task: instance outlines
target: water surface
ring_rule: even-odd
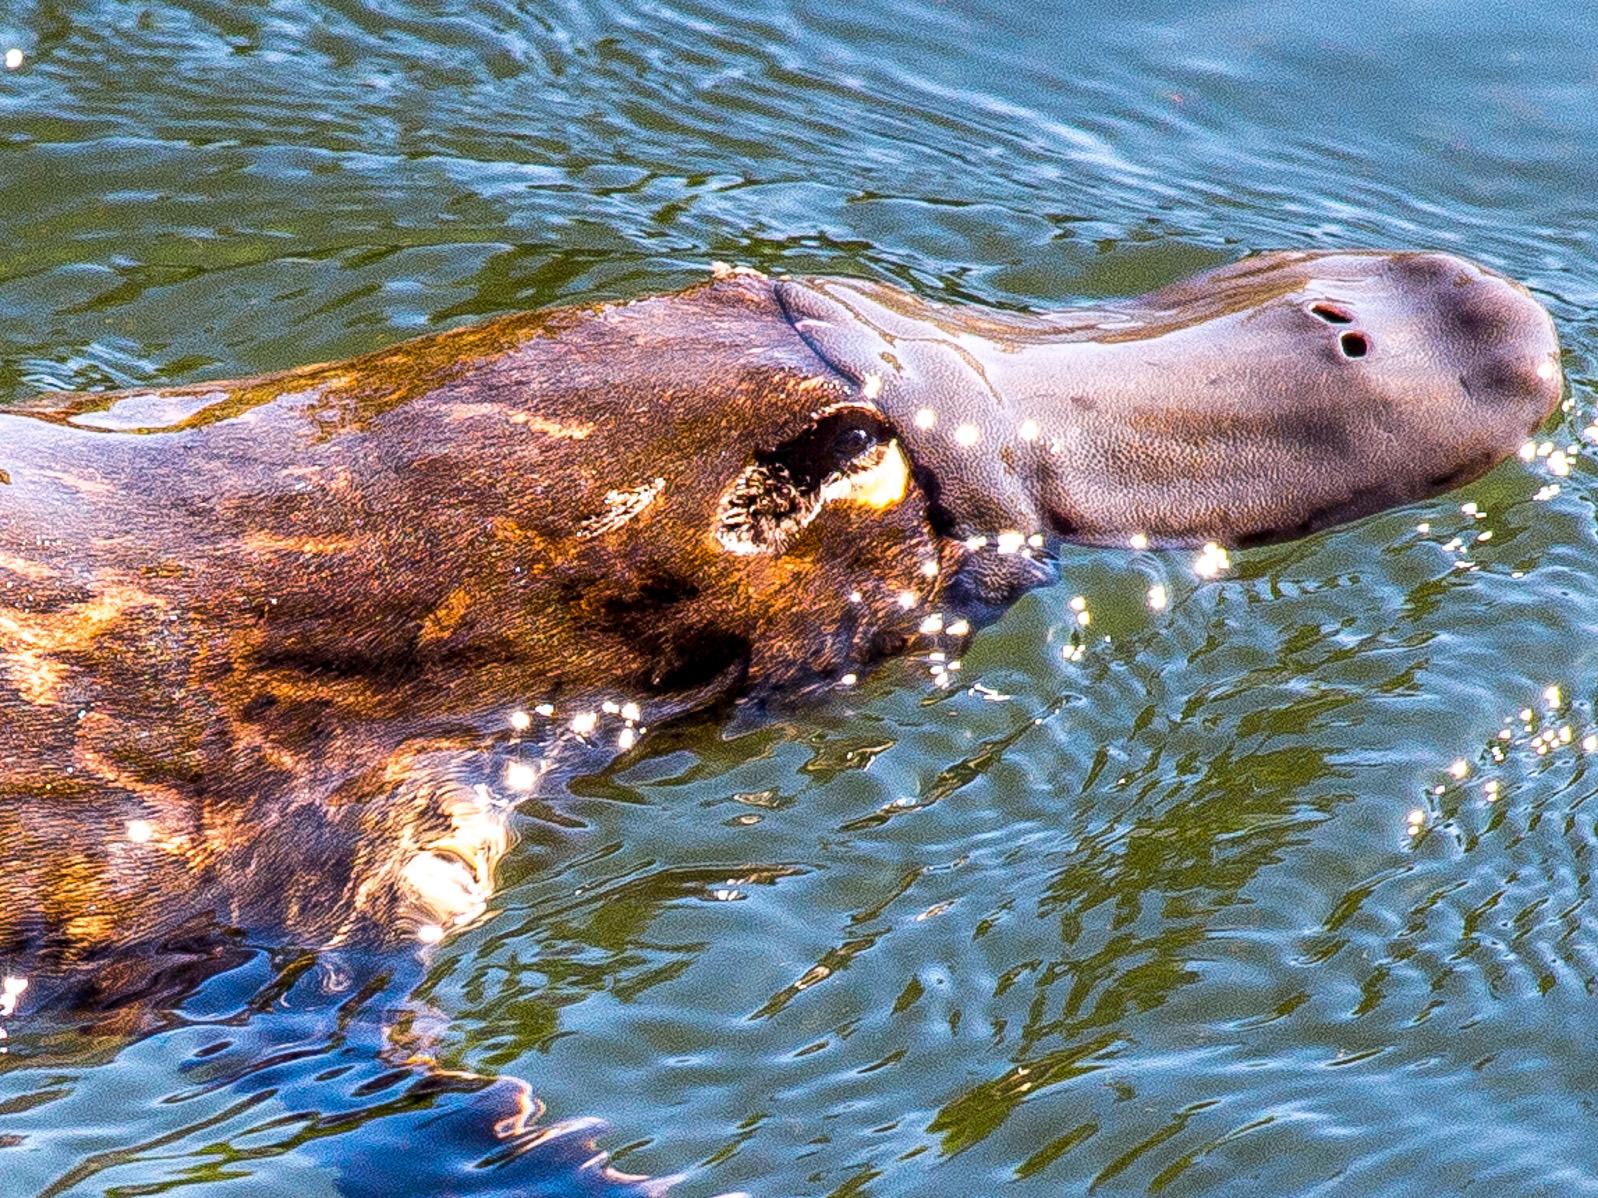
[[[904,660],[818,707],[664,738],[629,769],[580,780],[548,815],[563,825],[507,864],[497,917],[393,980],[373,1009],[409,1000],[434,1051],[455,1070],[527,1079],[559,1135],[496,1172],[473,1094],[417,1095],[386,1074],[384,1025],[339,978],[365,966],[257,955],[136,1044],[13,1038],[0,1066],[0,1170],[6,1194],[324,1195],[361,1186],[587,1194],[604,1188],[580,1144],[590,1134],[628,1171],[681,1175],[674,1194],[845,1195],[1598,1193],[1598,909],[1594,909],[1598,583],[1590,447],[1557,476],[1546,456],[1510,463],[1466,491],[1288,546],[1249,551],[1211,580],[1183,553],[1069,552],[1061,586],[1033,595],[976,640],[955,687]],[[0,395],[208,379],[339,357],[501,311],[644,295],[702,279],[711,261],[886,278],[929,297],[1020,307],[1136,292],[1255,249],[1428,246],[1466,253],[1527,282],[1554,312],[1566,345],[1572,404],[1544,435],[1550,448],[1589,445],[1598,326],[1598,32],[1586,3],[1401,2],[1063,5],[881,0],[854,3],[118,2],[15,0],[0,16],[0,42],[26,54],[0,81]]]

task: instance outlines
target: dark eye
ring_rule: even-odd
[[[855,468],[861,457],[891,437],[888,428],[875,413],[854,409],[844,409],[823,413],[806,429],[797,436],[768,451],[756,454],[756,464],[775,469],[779,467],[799,490],[806,491],[819,487],[831,476]]]
[[[839,461],[846,461],[858,457],[876,444],[876,438],[872,432],[866,428],[857,426],[840,429],[834,438],[833,451]]]

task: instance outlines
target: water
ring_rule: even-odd
[[[0,1066],[0,1188],[7,1194],[323,1195],[347,1188],[584,1193],[602,1188],[580,1144],[594,1134],[620,1169],[680,1177],[677,1195],[1166,1194],[1572,1194],[1598,1191],[1598,916],[1593,891],[1598,608],[1591,454],[1565,478],[1517,460],[1461,493],[1292,545],[1243,553],[1219,580],[1200,579],[1188,554],[1070,553],[1062,586],[1030,597],[975,642],[958,689],[939,690],[916,661],[894,663],[836,700],[764,720],[661,737],[639,765],[574,783],[553,848],[510,860],[496,918],[360,999],[336,980],[369,965],[252,957],[141,1041],[18,1032]],[[495,312],[664,291],[702,277],[710,260],[888,278],[925,295],[1017,307],[1138,291],[1255,248],[1425,246],[1464,252],[1528,282],[1560,323],[1574,403],[1546,436],[1563,448],[1591,422],[1598,325],[1598,27],[1584,3],[1121,4],[817,3],[76,3],[12,0],[0,33],[26,60],[0,77],[0,394],[223,377],[340,356]],[[558,1134],[501,1169],[479,1169],[491,1092],[423,1094],[379,1056],[407,994],[419,1038],[454,1070],[526,1078]]]

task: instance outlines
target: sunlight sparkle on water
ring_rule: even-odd
[[[1211,541],[1205,545],[1200,553],[1195,559],[1193,569],[1201,578],[1212,579],[1231,567],[1231,563],[1226,549]]]
[[[18,1000],[28,987],[29,983],[26,977],[7,975],[0,983],[0,1017],[9,1016],[15,1013]]]

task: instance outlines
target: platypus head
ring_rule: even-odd
[[[941,533],[977,543],[1067,540],[1092,544],[1249,544],[1286,539],[1443,491],[1473,479],[1516,450],[1557,405],[1562,384],[1557,337],[1548,315],[1521,285],[1464,260],[1440,253],[1262,254],[1106,308],[1032,316],[980,314],[922,301],[889,287],[840,279],[778,283],[779,301],[808,344],[873,404],[906,452]],[[1028,572],[1014,566],[995,572],[993,585],[1024,583]]]

